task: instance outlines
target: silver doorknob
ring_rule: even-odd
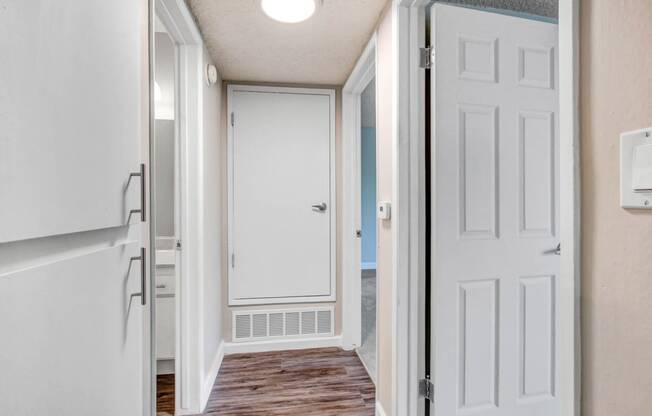
[[[313,211],[320,212],[325,212],[327,208],[327,204],[324,202],[323,202],[319,204],[313,204],[312,207]]]
[[[548,250],[543,253],[545,254],[550,254],[557,255],[561,255],[561,246],[559,243],[555,249]]]

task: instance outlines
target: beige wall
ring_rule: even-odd
[[[619,208],[619,136],[620,132],[652,126],[652,0],[581,0],[581,132],[582,194],[582,331],[583,375],[582,380],[583,416],[610,416],[614,415],[645,416],[652,414],[652,258],[652,213]]]
[[[281,309],[289,307],[307,307],[314,306],[335,305],[335,335],[341,335],[342,307],[342,264],[341,260],[342,240],[342,177],[342,110],[341,87],[333,86],[294,84],[246,83],[247,82],[233,82],[240,85],[245,84],[275,86],[285,86],[305,88],[324,88],[336,90],[336,112],[335,116],[336,132],[336,211],[336,231],[337,235],[336,254],[336,277],[337,301],[333,303],[322,303],[286,304],[232,307],[228,307],[228,264],[224,263],[222,273],[223,331],[223,337],[226,342],[232,341],[232,312],[239,309]],[[226,176],[227,162],[226,158],[227,118],[227,86],[230,82],[224,82],[222,94],[224,105],[221,111],[221,118],[222,132],[220,146],[222,157],[223,176],[222,183],[222,213],[222,235],[223,243],[222,254],[223,258],[228,258],[227,236],[227,220],[228,194],[226,184]]]
[[[393,163],[393,90],[394,64],[393,37],[394,31],[391,8],[387,8],[380,21],[377,31],[377,63],[376,72],[377,94],[377,179],[377,197],[379,201],[393,201],[392,187]],[[392,221],[378,221],[377,248],[377,291],[378,295],[377,306],[377,358],[378,366],[377,389],[377,398],[388,416],[392,414],[391,409],[392,399],[391,395],[394,378],[392,371],[392,277],[393,264],[392,241]]]
[[[202,243],[202,272],[203,280],[202,284],[203,308],[203,346],[204,350],[203,365],[204,376],[208,376],[222,340],[222,320],[223,311],[221,301],[221,278],[225,256],[221,255],[223,243],[221,236],[222,232],[221,211],[222,211],[221,200],[222,191],[221,187],[223,172],[221,161],[220,144],[223,140],[219,115],[224,104],[221,91],[223,84],[219,81],[215,84],[209,86],[206,82],[202,82],[202,98],[203,102],[202,117],[202,131],[203,135],[202,150],[202,168],[203,172],[202,185],[203,202],[202,211],[203,218]],[[203,57],[204,67],[213,62],[204,48]]]

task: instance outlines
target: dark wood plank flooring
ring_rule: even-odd
[[[175,377],[173,373],[172,375],[157,375],[157,416],[174,416],[175,408]]]
[[[255,415],[278,416],[373,416],[375,412],[375,387],[355,352],[334,348],[230,355],[225,357],[207,405],[204,416],[251,416]]]

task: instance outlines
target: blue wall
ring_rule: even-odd
[[[375,268],[376,260],[376,136],[375,128],[370,128],[362,127],[361,162],[361,225],[362,231],[361,256],[362,268]]]

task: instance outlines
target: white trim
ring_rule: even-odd
[[[423,137],[425,118],[420,109],[425,85],[422,80],[418,66],[419,29],[424,30],[425,26],[419,18],[419,11],[427,2],[420,1],[395,0],[392,6],[392,22],[394,30],[393,47],[394,54],[393,107],[393,169],[394,221],[393,225],[392,324],[392,413],[398,415],[406,414],[417,405],[418,391],[417,379],[419,359],[418,355],[419,335],[422,331],[418,323],[409,317],[420,317],[421,296],[419,289],[423,283],[425,258],[423,231],[425,227],[424,171]]]
[[[296,350],[303,349],[317,348],[338,347],[342,346],[342,336],[335,336],[333,337],[322,337],[306,338],[287,340],[289,339],[245,342],[229,342],[224,344],[224,354],[229,355],[241,353],[269,352],[274,351]]]
[[[361,343],[361,244],[360,240],[356,235],[356,230],[361,228],[360,210],[361,178],[360,180],[361,160],[360,150],[361,142],[361,94],[375,76],[376,62],[376,34],[374,33],[368,43],[357,62],[342,91],[342,130],[343,196],[342,213],[343,217],[342,258],[343,287],[342,292],[342,316],[346,317],[342,323],[343,348],[349,350],[359,347]]]
[[[375,415],[378,416],[386,416],[386,412],[384,410],[380,401],[376,401],[375,408]]]
[[[176,414],[197,414],[200,410],[203,374],[203,337],[202,256],[202,235],[203,201],[202,197],[203,151],[201,143],[202,129],[203,42],[200,33],[184,0],[153,0],[153,13],[165,26],[176,47],[177,106],[176,113],[179,150],[180,225],[180,235],[185,249],[179,254],[178,271],[185,279],[176,279],[176,300],[175,323],[176,330],[175,389]],[[155,328],[154,310],[151,325]],[[152,408],[155,408],[156,399],[154,395]],[[152,56],[154,51],[152,42]]]
[[[418,380],[424,377],[425,365],[425,326],[423,320],[425,313],[425,265],[426,251],[425,160],[425,72],[419,66],[419,48],[425,46],[426,32],[426,13],[429,0],[400,0],[396,15],[397,21],[395,46],[398,50],[396,62],[398,111],[397,140],[406,142],[403,147],[397,148],[397,170],[406,165],[401,179],[397,178],[397,201],[401,201],[402,215],[400,228],[401,240],[397,242],[397,248],[394,280],[396,295],[394,299],[395,325],[393,356],[394,376],[397,381],[393,390],[393,403],[396,414],[420,415],[424,413],[424,401],[419,398]],[[399,278],[408,275],[407,279]]]
[[[271,86],[245,85],[235,83],[227,85],[227,115],[232,113],[233,94],[238,91],[323,95],[330,97],[330,207],[329,211],[331,228],[330,233],[330,280],[331,291],[329,295],[320,296],[270,298],[242,299],[236,299],[230,282],[232,270],[230,262],[233,244],[233,221],[232,216],[234,212],[233,203],[233,159],[232,154],[234,129],[230,122],[227,125],[227,178],[228,200],[228,256],[229,262],[227,266],[228,292],[229,306],[308,303],[325,302],[335,302],[337,298],[337,224],[336,209],[337,205],[336,162],[336,125],[335,90],[326,88],[306,88]]]
[[[212,389],[220,369],[225,353],[224,354],[225,346],[225,342],[221,341],[212,363],[209,371],[204,380],[202,388],[202,395],[200,403],[200,407],[203,413],[205,411]]]
[[[579,416],[581,412],[581,325],[580,318],[581,236],[580,231],[581,197],[579,113],[579,81],[580,67],[579,14],[580,0],[564,0],[559,3],[559,91],[560,166],[560,242],[562,247],[560,277],[560,300],[559,307],[563,316],[575,316],[574,321],[561,319],[560,326],[561,350],[559,367],[560,386],[558,392],[561,404],[561,414],[565,416]]]

